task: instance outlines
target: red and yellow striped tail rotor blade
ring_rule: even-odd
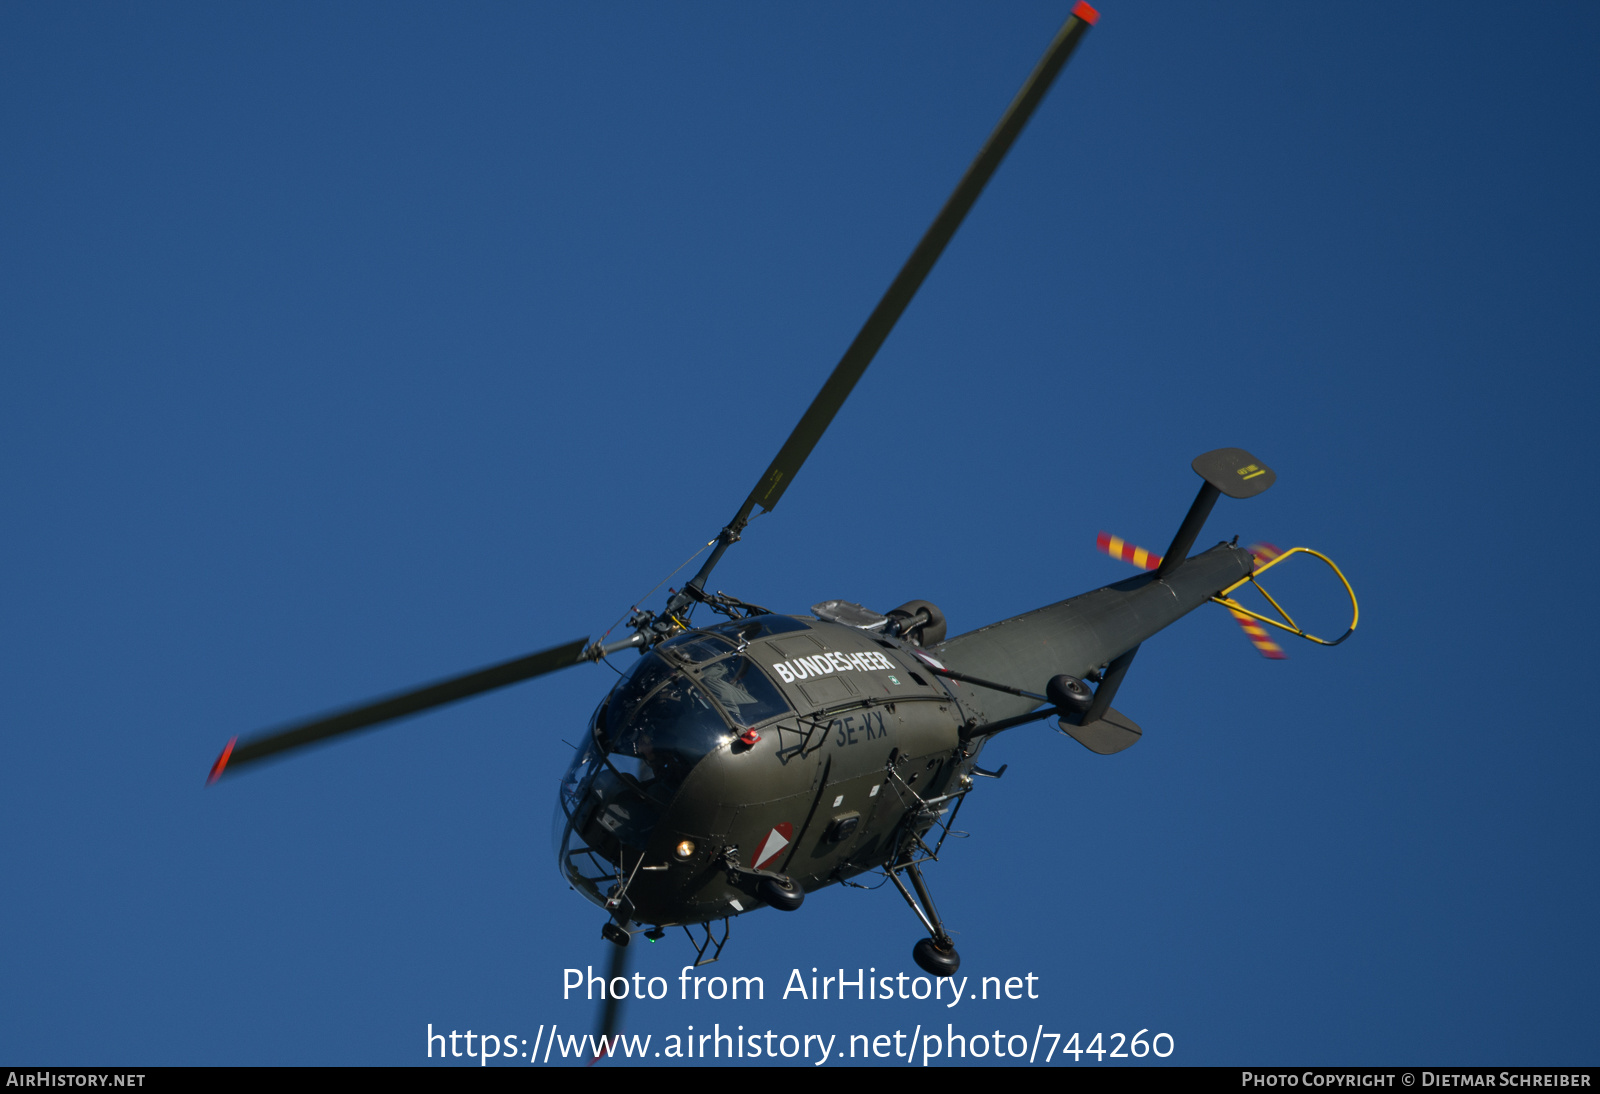
[[[1098,549],[1114,558],[1134,565],[1145,570],[1156,570],[1162,562],[1162,556],[1155,554],[1102,531],[1097,538]]]
[[[1156,570],[1162,562],[1161,556],[1102,531],[1097,538],[1097,548],[1112,557],[1146,570]],[[1276,660],[1287,659],[1287,654],[1271,637],[1266,626],[1249,615],[1229,608],[1249,639],[1263,657]],[[1257,566],[1263,565],[1283,553],[1280,549],[1268,543],[1259,543],[1247,548],[1255,558]]]
[[[1231,613],[1239,623],[1246,635],[1263,657],[1276,660],[1287,659],[1286,653],[1270,636],[1265,625],[1248,615],[1230,608]]]
[[[1257,566],[1265,565],[1283,553],[1281,549],[1269,543],[1261,542],[1251,545],[1246,549],[1255,557]]]

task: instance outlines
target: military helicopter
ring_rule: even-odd
[[[698,965],[719,959],[733,918],[764,906],[793,913],[815,891],[876,871],[895,886],[926,934],[913,945],[913,960],[932,976],[953,976],[961,961],[921,869],[937,858],[961,805],[980,780],[1005,774],[978,766],[985,743],[1011,728],[1054,716],[1060,729],[1096,754],[1111,755],[1138,743],[1142,729],[1111,705],[1143,641],[1208,601],[1228,607],[1268,656],[1265,625],[1332,646],[1354,633],[1357,606],[1345,634],[1329,642],[1306,633],[1267,595],[1280,620],[1247,608],[1231,595],[1270,568],[1302,552],[1333,563],[1305,547],[1279,552],[1226,543],[1189,555],[1218,497],[1250,498],[1274,485],[1276,473],[1242,448],[1219,448],[1193,460],[1203,484],[1165,553],[1159,556],[1103,535],[1101,547],[1144,570],[1132,578],[951,638],[939,608],[919,599],[882,613],[837,599],[817,603],[808,615],[781,614],[708,587],[709,576],[757,511],[775,508],[1064,65],[1099,16],[1087,2],[1078,3],[925,234],[766,471],[715,539],[699,571],[656,610],[634,609],[627,636],[614,641],[581,639],[242,741],[231,739],[210,769],[208,784],[270,757],[556,671],[601,661],[632,649],[639,655],[598,705],[559,784],[555,831],[558,868],[573,888],[604,910],[603,937],[617,946],[614,970],[635,933],[656,941],[672,926],[689,932]]]

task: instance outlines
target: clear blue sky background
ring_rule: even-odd
[[[601,630],[726,521],[792,426],[1067,13],[1066,5],[14,5],[0,11],[0,959],[0,1063],[421,1063],[425,1030],[588,1030],[594,1008],[560,999],[562,968],[605,961],[599,914],[557,878],[548,833],[556,776],[611,673],[575,670],[201,788],[227,737]],[[1039,1001],[836,1005],[776,1000],[791,968],[907,970],[918,930],[893,890],[815,893],[799,913],[744,916],[716,973],[765,976],[766,1003],[633,1006],[625,1028],[659,1038],[691,1024],[841,1036],[953,1023],[958,1032],[1170,1032],[1181,1063],[1596,1063],[1600,1057],[1593,581],[1599,13],[1585,5],[1111,5],[1089,37],[791,491],[724,561],[716,585],[787,612],[836,596],[881,608],[927,597],[963,631],[1128,575],[1092,548],[1100,528],[1162,549],[1198,485],[1187,461],[1223,444],[1248,447],[1280,474],[1269,495],[1220,505],[1207,534],[1319,547],[1341,562],[1363,600],[1358,635],[1334,651],[1293,643],[1287,663],[1262,661],[1219,608],[1197,613],[1147,645],[1117,701],[1147,732],[1133,751],[1099,758],[1042,724],[1006,735],[985,756],[1010,772],[972,797],[931,883],[972,976],[1037,974]],[[1310,572],[1283,586],[1334,632],[1338,604]],[[680,936],[642,950],[642,970],[674,978],[689,953]]]

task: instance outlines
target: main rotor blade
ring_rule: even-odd
[[[596,1064],[609,1053],[614,1052],[615,1043],[612,1039],[620,1031],[621,1001],[614,993],[607,992],[599,1014],[596,1038],[597,1054],[590,1062],[589,1066]],[[608,986],[618,977],[626,977],[629,948],[613,946],[607,980]]]
[[[207,783],[214,783],[227,771],[291,749],[437,707],[580,663],[587,638],[515,659],[283,729],[236,745],[237,737],[230,741],[212,767]]]
[[[894,327],[1088,28],[1098,20],[1098,13],[1088,4],[1079,2],[987,140],[945,204],[747,500],[735,521],[742,524],[758,504],[765,511],[772,510]]]
[[[765,473],[719,537],[716,547],[688,586],[703,591],[705,581],[728,547],[738,539],[756,506],[772,511],[899,319],[1088,28],[1098,20],[1098,12],[1084,0],[1080,0],[934,220]]]

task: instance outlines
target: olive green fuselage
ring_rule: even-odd
[[[609,864],[614,876],[573,882],[597,903],[621,890],[625,899],[618,918],[664,926],[707,922],[762,906],[756,890],[763,871],[787,875],[808,893],[887,863],[926,833],[973,785],[972,770],[996,723],[1039,709],[1040,701],[941,677],[930,670],[927,658],[958,673],[1039,693],[1057,673],[1083,677],[1135,647],[1250,572],[1253,558],[1243,549],[1223,544],[1185,561],[1162,581],[1149,572],[950,639],[925,650],[876,632],[798,616],[804,627],[750,640],[742,651],[781,691],[793,710],[751,727],[732,725],[725,739],[695,763],[647,831],[626,847],[594,826],[590,815],[574,810],[575,829]],[[697,670],[686,662],[682,669],[692,680]]]

